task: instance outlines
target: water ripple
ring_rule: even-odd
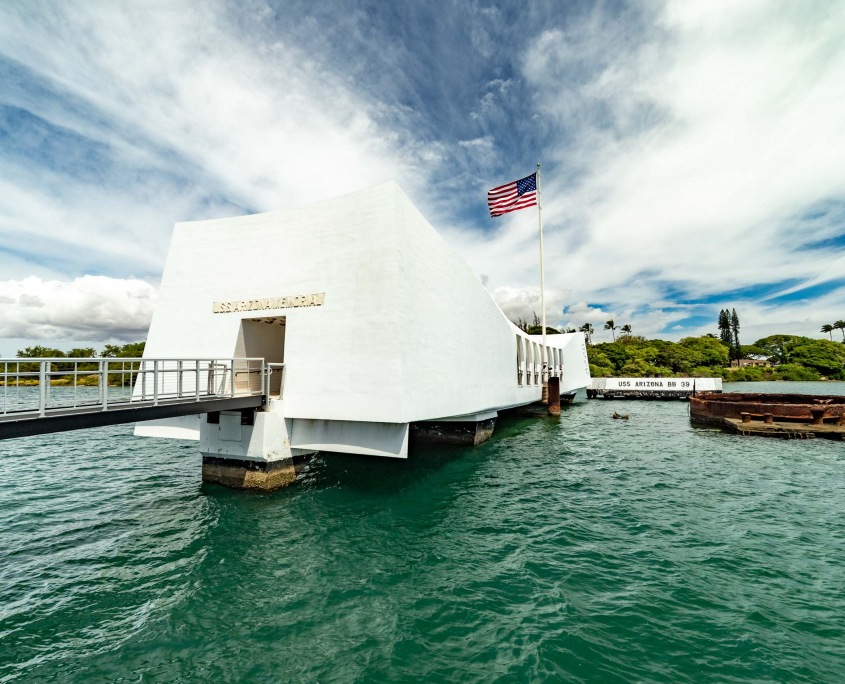
[[[597,401],[566,408],[562,419],[514,418],[501,420],[495,439],[475,449],[426,449],[407,462],[324,454],[314,459],[293,488],[270,494],[246,494],[201,484],[195,444],[135,439],[127,426],[1,443],[5,473],[0,495],[0,682],[85,681],[300,681],[737,682],[760,681],[838,682],[845,665],[845,475],[845,456],[839,443],[743,439],[689,426],[685,403],[624,404],[631,421],[612,421],[618,403]]]

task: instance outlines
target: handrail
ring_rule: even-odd
[[[265,363],[264,385],[263,394],[269,399],[271,398],[280,400],[283,399],[286,367],[284,363]],[[278,377],[278,383],[274,380]]]
[[[112,409],[143,404],[157,406],[163,403],[182,403],[203,401],[214,398],[266,395],[269,385],[264,379],[270,376],[263,358],[196,359],[170,358],[84,358],[47,357],[0,359],[0,383],[1,389],[0,418],[28,416],[44,417],[51,412],[79,409],[108,411]]]

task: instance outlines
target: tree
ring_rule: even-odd
[[[591,339],[593,333],[594,335],[594,328],[590,323],[586,323],[581,326],[579,330],[586,335],[587,341],[588,344],[592,344]]]
[[[730,325],[730,314],[725,308],[719,312],[718,325],[720,333],[719,337],[723,344],[729,347],[732,347],[732,339]]]
[[[73,348],[67,352],[67,358],[91,358],[96,356],[96,350],[92,347],[87,348]]]
[[[66,353],[58,349],[38,345],[27,347],[23,350],[18,350],[16,354],[18,358],[62,358],[66,357]],[[31,373],[39,371],[39,363],[21,363],[19,366],[19,371]],[[54,370],[65,368],[54,363],[50,367]]]
[[[637,377],[671,377],[672,371],[667,368],[655,366],[640,358],[635,358],[628,362],[621,370],[622,376]]]
[[[736,310],[732,309],[730,320],[731,337],[732,345],[734,349],[734,358],[738,359],[741,358],[741,346],[739,337],[740,325],[738,316]]]
[[[143,354],[145,346],[145,341],[128,343],[123,346],[107,344],[101,352],[100,355],[101,358],[140,358]]]
[[[632,333],[632,327],[630,324],[626,324],[622,326],[620,330],[627,335],[633,334]]]
[[[755,342],[753,346],[757,347],[763,350],[766,356],[775,364],[783,364],[789,362],[792,351],[801,338],[793,335],[778,334],[766,337]]]
[[[610,329],[612,333],[613,340],[615,343],[615,331],[620,326],[616,326],[614,320],[610,318],[604,325],[604,330]]]
[[[613,376],[615,372],[615,368],[612,362],[605,353],[593,345],[587,348],[590,372],[592,377],[609,377]]]
[[[845,370],[845,349],[842,344],[826,340],[801,337],[795,341],[791,350],[789,360],[790,364],[796,364],[814,370],[828,378],[841,379]]]
[[[821,328],[820,332],[824,333],[828,333],[830,335],[830,339],[832,342],[832,331],[834,330],[834,326],[830,324],[826,324],[821,327]]]
[[[812,381],[821,379],[820,374],[814,369],[797,364],[784,364],[778,367],[778,375],[780,380],[795,381]]]
[[[741,345],[742,358],[751,358],[755,357],[759,358],[761,357],[765,358],[769,356],[766,350],[761,348],[754,345]]]
[[[23,350],[17,350],[17,358],[45,358],[58,357],[63,358],[67,356],[65,352],[57,349],[38,345],[30,347],[27,347]]]
[[[532,325],[528,326],[525,332],[531,335],[541,335],[543,330],[541,325]],[[561,334],[563,331],[560,329],[554,328],[546,325],[546,335]],[[576,330],[570,328],[564,332],[576,332]]]
[[[588,357],[592,358],[591,354],[602,354],[611,364],[616,372],[620,371],[622,367],[630,359],[626,349],[620,344],[613,342],[609,343],[605,342],[593,345],[588,350]]]
[[[92,358],[96,356],[96,352],[94,348],[91,347],[87,348],[72,348],[67,353],[68,358]],[[78,371],[88,371],[95,370],[99,367],[97,362],[90,363],[77,363],[74,365],[68,364],[68,370],[73,370],[74,368]]]
[[[831,326],[835,329],[838,329],[842,331],[843,338],[843,342],[845,342],[845,320],[838,320]]]
[[[705,367],[720,369],[728,363],[729,351],[722,342],[712,337],[684,337],[678,344],[666,343],[659,355],[656,362],[683,376],[692,374],[695,368]]]

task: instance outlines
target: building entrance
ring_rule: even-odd
[[[266,363],[280,364],[284,362],[284,354],[286,323],[286,318],[282,316],[246,319],[242,319],[234,354],[237,358],[263,358]],[[271,376],[270,389],[270,395],[278,398],[281,388],[282,374],[281,369],[276,369]],[[236,377],[236,385],[240,383],[247,383],[250,389],[260,389],[261,377],[253,371],[244,378]]]

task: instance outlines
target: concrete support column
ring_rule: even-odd
[[[549,415],[556,416],[560,416],[560,381],[559,377],[553,376],[554,377],[549,377],[547,385],[548,403],[548,411]]]
[[[271,490],[286,486],[293,482],[296,477],[296,470],[292,458],[265,462],[203,456],[202,471],[202,478],[204,482],[210,482],[238,489],[248,489]]]
[[[290,484],[296,479],[295,455],[290,446],[288,424],[281,412],[281,402],[273,402],[278,411],[226,411],[205,416],[200,428],[200,450],[203,458],[202,471],[203,481],[240,489],[273,490]]]

